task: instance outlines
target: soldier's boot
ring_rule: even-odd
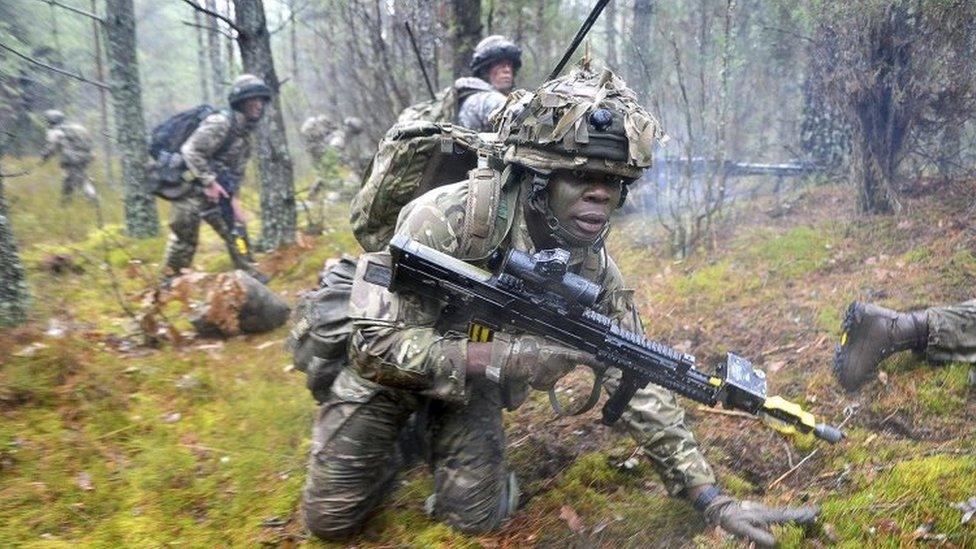
[[[875,374],[879,363],[891,354],[905,350],[923,351],[927,345],[929,329],[926,310],[903,313],[870,304],[855,301],[848,307],[843,323],[843,332],[840,343],[835,349],[834,373],[840,384],[848,391],[854,391]]]

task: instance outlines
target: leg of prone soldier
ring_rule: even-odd
[[[936,362],[958,361],[976,363],[976,300],[970,300],[956,305],[905,312],[900,312],[868,303],[854,302],[849,306],[843,322],[841,342],[836,349],[834,372],[839,382],[849,391],[854,391],[874,376],[881,361],[895,353],[905,351],[924,352],[929,360]]]

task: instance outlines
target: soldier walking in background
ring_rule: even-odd
[[[956,361],[973,363],[970,373],[970,384],[976,383],[976,299],[945,307],[936,307],[904,313],[867,303],[854,302],[849,306],[843,322],[841,342],[836,348],[834,372],[840,384],[849,391],[854,391],[875,375],[880,362],[892,354],[903,351],[924,352],[927,359],[936,362]]]
[[[62,183],[61,206],[66,205],[71,199],[76,189],[82,192],[92,201],[97,201],[97,194],[85,171],[93,158],[91,138],[89,132],[79,124],[67,121],[63,112],[54,109],[45,111],[43,115],[49,126],[46,135],[46,145],[41,155],[41,163],[46,162],[52,155],[59,155],[61,168],[64,172],[64,178]]]
[[[163,276],[167,281],[191,265],[198,244],[200,221],[205,220],[224,241],[235,267],[244,271],[263,283],[269,278],[258,270],[247,249],[241,250],[232,231],[242,229],[247,220],[239,196],[239,189],[251,151],[250,137],[271,98],[271,90],[260,77],[244,73],[235,80],[228,97],[231,109],[218,111],[206,117],[183,144],[180,149],[181,157],[194,178],[193,189],[180,198],[173,198],[169,223],[171,233],[165,254]]]
[[[347,117],[339,128],[323,114],[307,118],[300,128],[300,134],[307,153],[312,161],[317,177],[309,191],[309,201],[320,205],[323,199],[333,202],[348,199],[358,190],[358,175],[355,171],[357,166],[357,149],[352,142],[363,130],[363,122],[355,117]],[[344,177],[343,168],[350,173]]]
[[[470,129],[480,132],[492,132],[489,117],[493,110],[502,105],[515,85],[515,77],[521,66],[521,48],[501,35],[492,35],[482,40],[476,47],[470,64],[472,76],[457,79],[454,86],[457,91],[459,104],[457,123]]]

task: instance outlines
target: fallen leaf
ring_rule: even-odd
[[[271,340],[263,343],[254,347],[254,349],[259,350],[263,350],[276,344],[280,342],[275,340]]]
[[[89,491],[93,490],[94,488],[90,474],[86,472],[82,471],[76,475],[76,483],[82,490]]]
[[[583,534],[585,528],[580,518],[577,514],[571,507],[565,505],[560,508],[559,518],[565,521],[572,531],[577,534]]]
[[[965,501],[952,504],[953,507],[962,511],[963,515],[961,521],[962,525],[968,523],[976,514],[976,496],[974,496]]]
[[[775,373],[781,369],[786,365],[786,361],[774,361],[765,364],[765,371],[768,373]]]
[[[165,415],[164,418],[164,423],[174,423],[180,421],[182,415],[178,412],[172,412]]]
[[[13,356],[17,357],[26,358],[31,358],[35,356],[38,351],[48,347],[48,346],[42,343],[38,342],[34,342],[13,354]]]

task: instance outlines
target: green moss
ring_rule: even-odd
[[[952,502],[961,501],[976,492],[976,458],[937,455],[898,463],[889,470],[858,478],[856,491],[852,495],[833,497],[822,504],[822,520],[833,525],[842,543],[864,542],[874,546],[899,546],[903,543],[911,543],[913,533],[920,525],[931,522],[935,533],[946,535],[951,544],[962,547],[976,543],[976,531],[960,522],[960,512],[950,506]],[[880,538],[879,529],[887,532]]]
[[[934,416],[946,416],[964,411],[966,406],[967,393],[969,389],[968,379],[970,364],[954,363],[946,366],[937,366],[935,372],[928,376],[921,383],[917,384],[917,392],[919,403],[926,412]]]
[[[765,263],[765,270],[776,274],[777,277],[790,279],[798,277],[823,266],[829,257],[835,239],[827,227],[798,226],[783,233],[768,231],[758,231],[743,240],[750,243],[745,255],[751,256]]]
[[[923,245],[915,248],[903,254],[901,260],[908,264],[917,263],[923,263],[932,258],[933,253],[930,247]]]

